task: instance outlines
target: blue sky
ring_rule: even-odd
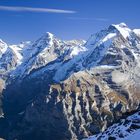
[[[9,43],[18,43],[22,41],[31,40],[35,40],[39,38],[43,34],[48,31],[53,33],[59,38],[68,40],[71,39],[87,39],[91,34],[95,33],[104,28],[109,26],[111,23],[117,24],[121,22],[125,22],[130,28],[140,28],[140,0],[0,0],[0,38]]]

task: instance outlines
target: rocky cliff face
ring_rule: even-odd
[[[61,41],[49,33],[46,34],[34,43],[29,43],[27,46],[21,47],[16,46],[15,61],[12,59],[12,68],[4,71],[4,77],[1,78],[3,82],[6,81],[6,86],[4,83],[5,90],[1,90],[3,96],[2,101],[3,104],[1,114],[1,118],[0,123],[3,125],[0,128],[0,136],[9,140],[15,140],[13,139],[24,140],[38,139],[47,140],[45,139],[53,140],[57,139],[62,140],[70,140],[82,139],[91,135],[104,131],[109,126],[118,120],[128,112],[131,112],[138,109],[140,101],[139,84],[140,77],[139,73],[140,67],[140,45],[139,30],[131,30],[123,23],[116,25],[111,25],[106,29],[96,34],[91,36],[87,42],[81,41]],[[5,59],[6,54],[5,52],[1,59]]]

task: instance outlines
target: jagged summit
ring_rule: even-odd
[[[131,36],[131,32],[132,32],[130,28],[124,23],[119,23],[121,24],[112,24],[107,28],[98,32],[95,34],[91,35],[91,36],[88,40],[86,44],[87,47],[88,45],[88,49],[89,48],[96,45],[98,43],[107,40],[105,39],[109,39],[116,36],[120,36],[120,35],[125,39],[126,39]]]
[[[45,35],[49,38],[51,38],[55,35],[49,32],[46,32]]]
[[[114,27],[124,38],[125,39],[126,39],[131,36],[131,32],[132,32],[130,28],[124,23],[119,23],[121,24],[113,24],[109,27]]]
[[[41,38],[47,39],[51,39],[55,38],[55,35],[54,34],[49,32],[45,32],[42,36]]]

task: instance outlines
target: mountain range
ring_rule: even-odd
[[[48,32],[46,33],[34,42],[29,41],[14,45],[9,45],[0,39],[0,137],[9,140],[81,140],[86,138],[96,140],[111,140],[126,139],[133,134],[140,133],[140,119],[139,107],[140,103],[140,44],[140,29],[131,29],[124,23],[113,24],[95,34],[91,35],[87,41],[83,40],[73,40],[69,41],[61,40],[54,35]]]

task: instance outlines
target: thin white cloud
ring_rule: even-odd
[[[108,21],[108,19],[104,18],[93,18],[79,17],[68,17],[68,19],[73,20],[78,20],[91,21]]]
[[[67,14],[72,14],[77,12],[75,11],[69,10],[55,9],[43,8],[39,8],[25,7],[21,7],[7,6],[1,6],[0,4],[0,10],[3,11],[10,11],[25,12],[35,12],[50,13],[57,13],[64,14],[62,13]]]

